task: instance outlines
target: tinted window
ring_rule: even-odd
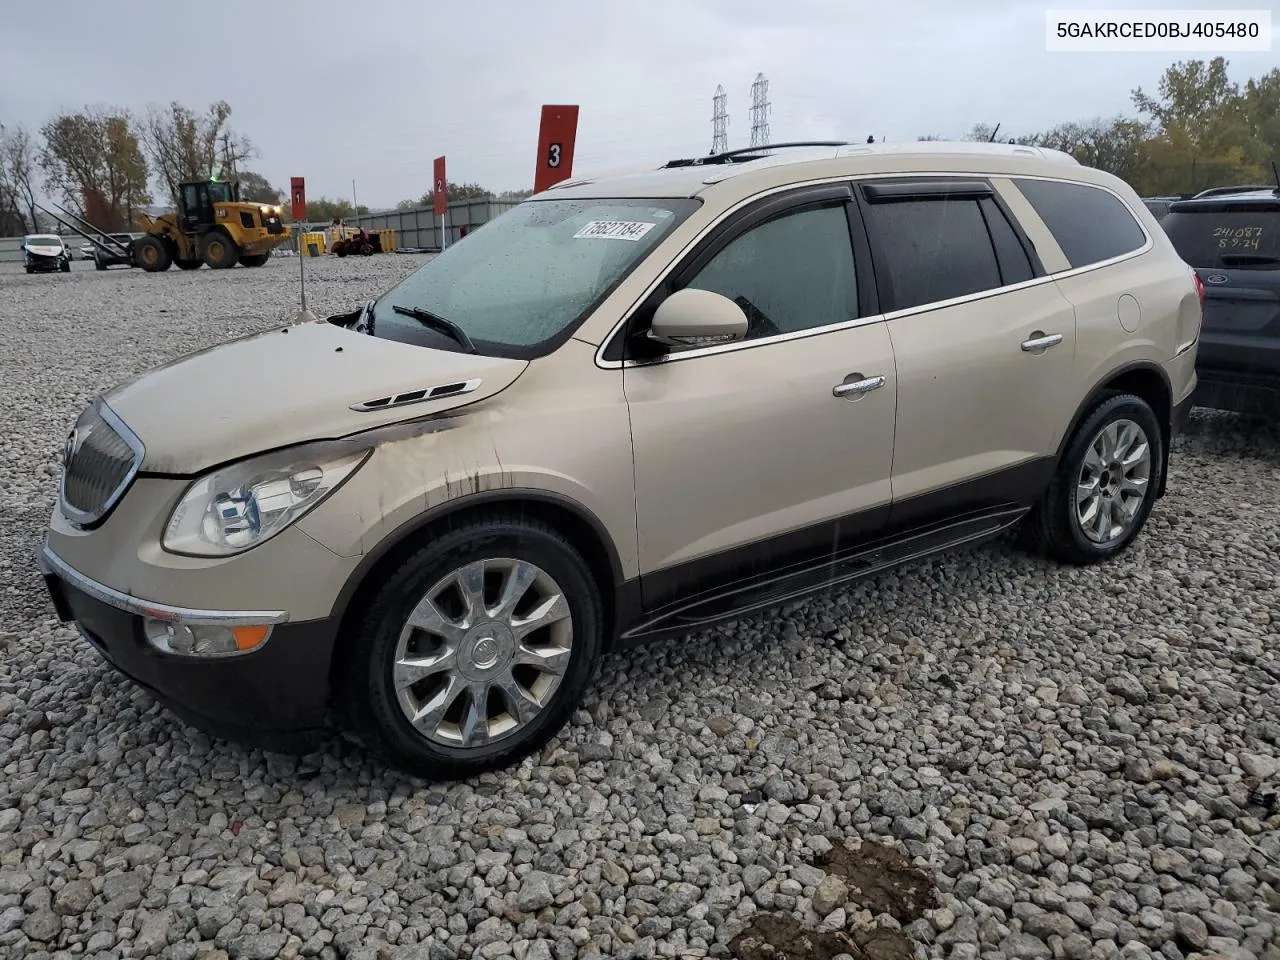
[[[1004,285],[1019,283],[1032,279],[1034,275],[1032,265],[1026,251],[1008,220],[994,200],[990,198],[986,198],[981,201],[980,205],[990,236],[998,257],[1001,276]]]
[[[992,242],[978,202],[971,199],[947,199],[941,198],[868,203],[867,224],[877,256],[877,274],[883,271],[889,289],[880,289],[881,307],[887,312],[949,299],[999,287],[1003,284]]]
[[[731,241],[708,262],[686,286],[720,293],[740,304],[748,316],[748,339],[798,331],[854,319],[858,314],[854,264],[847,217],[843,204],[792,211],[752,228]]]
[[[1095,187],[1065,182],[1017,179],[1015,183],[1054,236],[1072,268],[1082,267],[1128,253],[1140,248],[1146,241],[1143,231],[1126,206],[1115,195]]]
[[[1276,269],[1280,264],[1280,204],[1273,208],[1248,211],[1225,209],[1170,213],[1161,224],[1182,259],[1194,267],[1205,269]]]

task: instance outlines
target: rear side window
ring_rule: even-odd
[[[1248,210],[1216,209],[1171,213],[1161,222],[1181,258],[1193,267],[1204,269],[1280,269],[1280,204],[1273,208]]]
[[[1000,269],[982,210],[974,198],[935,198],[870,202],[865,210],[867,228],[876,254],[878,276],[882,277],[880,296],[882,310],[888,312],[976,293],[1003,286]]]
[[[1114,258],[1141,248],[1146,242],[1145,234],[1125,204],[1111,192],[1092,186],[1057,181],[1014,179],[1015,184],[1053,235],[1072,268],[1080,268]]]

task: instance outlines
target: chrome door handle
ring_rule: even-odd
[[[1046,335],[1039,331],[1035,331],[1031,337],[1021,343],[1021,349],[1026,352],[1034,352],[1044,350],[1062,343],[1064,338],[1062,334],[1052,334]]]
[[[858,397],[884,386],[886,380],[884,376],[874,376],[855,380],[847,380],[833,387],[832,394],[836,397]],[[852,376],[861,376],[856,374]]]

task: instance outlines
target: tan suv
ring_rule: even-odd
[[[1069,563],[1096,563],[1127,547],[1164,491],[1169,445],[1189,406],[1202,305],[1193,274],[1128,185],[1054,152],[1006,145],[785,145],[669,163],[642,173],[563,182],[482,227],[361,310],[321,323],[293,325],[198,352],[106,392],[76,421],[42,559],[56,606],[108,660],[183,717],[214,732],[279,749],[312,745],[331,712],[389,761],[430,776],[459,776],[509,763],[541,746],[566,720],[604,651],[715,622],[1022,525],[1028,543]]]

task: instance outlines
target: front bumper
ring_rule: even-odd
[[[46,545],[38,559],[58,616],[63,622],[75,622],[80,632],[110,665],[147,691],[182,720],[219,737],[274,751],[303,752],[314,748],[324,735],[329,701],[329,669],[337,632],[337,622],[324,620],[290,623],[280,611],[220,611],[196,610],[151,603],[114,590],[75,571]],[[274,623],[270,636],[257,650],[229,657],[184,656],[162,652],[150,644],[143,632],[144,617],[180,622],[214,624]]]

